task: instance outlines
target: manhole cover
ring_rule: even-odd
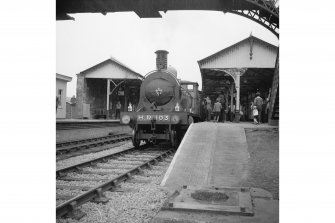
[[[252,205],[250,192],[248,188],[238,188],[216,187],[200,187],[188,186],[190,187],[185,187],[181,190],[179,195],[173,198],[169,202],[169,207],[166,209],[179,210],[208,211],[212,211],[227,214],[247,215],[252,216],[254,215]]]
[[[198,190],[193,193],[191,193],[191,197],[196,200],[198,200],[210,202],[224,202],[228,200],[229,198],[229,197],[226,193],[218,192],[213,192],[201,190]]]

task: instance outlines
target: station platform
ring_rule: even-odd
[[[56,129],[59,130],[81,129],[88,128],[99,128],[116,126],[120,126],[120,120],[116,120],[106,119],[108,120],[102,119],[56,119]]]
[[[120,121],[119,119],[115,120],[109,119],[56,119],[56,123],[61,123],[59,124],[66,123],[75,123],[73,124],[78,123],[119,123]]]
[[[131,129],[129,126],[120,124],[120,120],[115,120],[107,119],[109,120],[99,119],[56,119],[56,141],[57,143],[66,141],[79,140],[96,137],[100,137],[105,136],[111,133],[114,134],[119,134],[123,133],[127,134],[131,134]]]
[[[246,176],[246,166],[248,162],[249,154],[244,128],[275,128],[266,124],[256,125],[249,123],[221,123],[203,122],[197,123],[191,125],[186,133],[162,182],[161,185],[172,189],[178,188],[184,185],[217,185],[233,187],[234,186],[239,186],[239,182]]]
[[[152,222],[262,222],[279,222],[279,200],[273,200],[271,193],[260,188],[246,188],[241,186],[243,181],[248,177],[248,162],[250,158],[247,141],[245,133],[245,128],[278,128],[266,124],[256,125],[249,123],[223,123],[203,122],[201,123],[195,123],[190,126],[181,143],[161,183],[170,193],[170,199],[166,207],[159,212]]]

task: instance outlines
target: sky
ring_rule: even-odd
[[[67,96],[71,97],[76,94],[76,74],[105,60],[112,56],[143,76],[149,72],[155,69],[156,50],[168,50],[168,64],[176,68],[180,79],[199,82],[200,90],[202,86],[200,70],[197,61],[223,49],[252,35],[272,44],[278,46],[279,42],[277,37],[263,26],[244,17],[228,13],[213,11],[168,11],[167,13],[161,12],[162,18],[141,19],[133,12],[127,12],[109,13],[105,16],[97,13],[77,14],[72,14],[76,21],[56,21],[56,72],[74,78],[68,83]]]

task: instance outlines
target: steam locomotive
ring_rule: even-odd
[[[177,71],[171,66],[167,67],[167,56],[168,52],[164,50],[155,51],[157,55],[156,62],[157,69],[147,74],[141,85],[140,92],[140,99],[136,111],[132,111],[132,106],[128,106],[128,112],[121,112],[120,117],[121,124],[128,124],[132,129],[132,141],[134,146],[138,147],[142,139],[148,143],[155,143],[161,141],[170,141],[173,147],[177,147],[190,124],[199,121],[200,117],[200,102],[197,82],[183,81],[177,79]]]

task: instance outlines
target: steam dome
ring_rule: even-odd
[[[177,77],[177,71],[173,66],[169,65],[166,70],[172,74],[176,77]]]

